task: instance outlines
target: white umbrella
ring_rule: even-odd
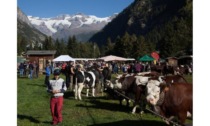
[[[127,59],[122,57],[111,55],[107,56],[99,58],[98,57],[99,60],[110,61],[126,61]]]
[[[75,59],[74,59],[68,55],[61,55],[56,58],[52,60],[55,62],[58,61],[75,61]]]

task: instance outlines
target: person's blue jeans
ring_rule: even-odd
[[[23,75],[23,73],[24,69],[21,69],[19,70],[20,74],[19,74],[21,78]]]
[[[30,79],[34,78],[33,77],[33,70],[30,70]]]

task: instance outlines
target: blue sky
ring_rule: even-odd
[[[94,15],[100,17],[104,17],[113,15],[114,13],[118,13],[120,12],[132,3],[135,0],[17,0],[17,4],[20,9],[27,15],[29,16],[29,15],[37,17],[47,17],[45,18],[51,17],[55,17],[61,14],[70,14],[70,15],[78,13],[83,13],[87,15]]]

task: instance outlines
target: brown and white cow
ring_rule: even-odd
[[[193,89],[192,84],[184,83],[175,83],[167,85],[165,84],[161,84],[159,81],[155,80],[150,80],[147,85],[147,94],[146,98],[149,103],[155,106],[157,113],[158,113],[167,118],[171,117],[172,116],[176,116],[180,122],[181,125],[184,125],[184,123],[187,117],[187,113],[190,112],[190,114],[192,114],[193,104],[193,97],[192,93]]]
[[[140,101],[141,98],[144,93],[145,95],[146,82],[147,84],[149,77],[141,76],[148,73],[135,74],[127,74],[119,75],[116,80],[115,80],[113,84],[111,81],[107,81],[106,85],[107,85],[111,88],[115,90],[117,90],[121,92],[124,92],[126,97],[128,97],[128,94],[131,93],[135,95],[134,106],[132,110],[132,113],[135,113],[136,111],[137,105],[139,105]],[[129,106],[128,99],[126,99],[127,101],[127,106]],[[121,104],[122,104],[121,100],[120,103]],[[142,107],[141,109],[143,109]]]

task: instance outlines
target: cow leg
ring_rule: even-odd
[[[119,99],[120,105],[121,107],[122,105],[123,97],[122,99],[121,95]]]
[[[89,88],[87,88],[86,93],[86,97],[89,97]]]
[[[140,107],[140,113],[143,114],[145,109],[146,109],[146,99],[144,97],[142,100],[141,98]]]
[[[170,116],[172,117],[167,118],[167,120],[163,119],[163,122],[164,120],[166,124],[169,125],[170,125],[170,120],[171,122],[173,118],[174,120],[174,116]]]
[[[92,88],[92,96],[95,97],[95,88]]]
[[[121,107],[122,105],[122,99],[119,99],[120,105]]]
[[[135,99],[134,106],[132,111],[133,115],[136,111],[137,106],[139,105],[140,107],[140,113],[143,114],[143,108],[144,110],[143,103],[143,99],[140,105],[140,102],[141,98],[142,94],[141,94],[143,91],[141,86],[138,86],[133,89],[133,90],[135,93]]]
[[[134,106],[132,110],[132,114],[135,114],[136,110],[137,107],[139,102],[138,102],[140,98],[140,94],[137,90],[135,94],[135,99]],[[140,87],[135,87],[138,89]]]
[[[75,99],[77,99],[78,89],[78,85],[76,83],[74,86],[74,91]]]
[[[132,110],[132,114],[135,114],[137,106],[136,102],[135,104],[134,102],[134,106]]]
[[[102,96],[104,96],[103,91],[104,93],[104,84],[103,79],[100,80],[101,86],[101,90]]]
[[[126,99],[126,106],[129,107],[130,103],[129,104],[129,99],[128,98],[124,98]],[[125,96],[128,97],[129,97],[128,93],[126,92],[125,91]]]
[[[82,84],[84,83],[79,83],[78,86],[78,96],[79,100],[82,100],[81,95],[82,90],[84,85]]]
[[[129,107],[130,103],[129,104],[129,99],[126,98],[126,106]]]
[[[185,121],[187,117],[187,111],[182,111],[184,112],[179,112],[178,114],[178,118],[180,122],[181,125],[184,126]]]

